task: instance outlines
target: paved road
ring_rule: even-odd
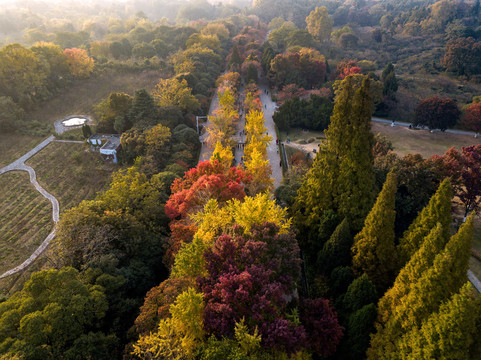
[[[52,217],[55,225],[59,219],[59,204],[57,199],[40,186],[36,179],[36,174],[33,168],[25,164],[25,162],[44,148],[54,140],[54,136],[50,136],[20,158],[8,165],[0,169],[0,175],[10,171],[25,171],[29,173],[30,177],[30,181],[36,189],[38,191],[52,203]],[[55,226],[52,231],[32,255],[20,265],[0,275],[0,279],[18,272],[24,269],[32,263],[45,249],[54,237],[56,232]]]
[[[275,125],[272,117],[274,113],[275,102],[272,101],[271,92],[266,79],[263,75],[259,80],[258,84],[261,91],[261,101],[263,105],[263,108],[265,123],[267,129],[268,135],[272,136],[272,140],[267,147],[267,151],[268,159],[272,169],[272,176],[274,180],[274,187],[276,188],[280,186],[283,178],[282,167],[280,166],[281,160],[279,152],[279,148],[276,142],[276,136]]]
[[[201,149],[199,156],[199,162],[202,161],[209,160],[213,153],[214,149],[207,144],[206,140],[209,136],[208,132],[204,129],[204,133],[198,138],[202,144]],[[208,114],[209,116],[213,116],[214,111],[218,109],[219,105],[219,100],[217,90],[211,102]],[[205,129],[210,126],[210,121],[205,122],[199,120],[199,125],[202,123]]]
[[[474,274],[471,270],[468,270],[467,274],[469,280],[477,290],[477,291],[481,293],[481,282]]]
[[[444,132],[449,133],[462,135],[475,136],[475,132],[467,131],[452,129],[448,129]],[[382,123],[391,124],[394,122],[391,120],[374,117],[372,117],[372,121]],[[413,124],[411,123],[398,121],[394,121],[395,126],[399,126],[410,127],[408,126]],[[440,130],[436,130],[434,131],[438,131]]]

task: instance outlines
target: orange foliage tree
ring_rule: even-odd
[[[64,55],[66,56],[69,66],[70,72],[74,77],[81,78],[88,78],[94,69],[94,60],[88,56],[87,51],[82,49],[74,48],[69,49],[64,49]]]

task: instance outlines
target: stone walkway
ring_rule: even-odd
[[[206,129],[210,126],[210,122],[208,119],[207,122],[203,123],[204,130],[203,134],[198,137],[202,145],[201,150],[199,156],[199,162],[209,160],[213,153],[214,149],[210,147],[207,143],[206,139],[207,139],[209,135]],[[218,109],[219,105],[219,100],[217,90],[211,102],[209,110],[208,116],[213,116],[213,113]]]
[[[276,103],[272,101],[271,94],[267,79],[264,76],[259,79],[258,84],[261,94],[260,98],[263,106],[265,124],[268,134],[272,137],[272,141],[267,145],[267,156],[272,169],[272,177],[274,180],[274,187],[277,188],[282,184],[283,175],[279,147],[276,143],[276,137],[275,124],[273,120],[273,115],[275,111],[275,107]]]
[[[33,168],[24,163],[52,142],[56,141],[53,134],[17,160],[6,166],[0,169],[0,175],[12,171],[25,171],[29,173],[30,181],[36,189],[44,197],[50,201],[52,205],[52,217],[55,225],[59,219],[59,203],[57,199],[43,188],[41,187],[36,178],[36,174]],[[0,275],[1,278],[14,274],[26,268],[43,252],[55,235],[56,230],[55,226],[53,230],[31,256],[20,265]]]
[[[275,124],[272,118],[275,110],[275,104],[271,98],[271,93],[266,79],[263,77],[259,79],[258,84],[259,88],[262,92],[260,98],[263,106],[262,110],[264,114],[265,125],[267,129],[267,133],[272,137],[272,141],[267,145],[267,156],[272,169],[272,176],[275,188],[279,187],[282,183],[283,175],[279,150],[276,140]],[[200,136],[200,140],[203,144],[200,152],[199,161],[209,160],[214,150],[205,143],[205,141],[208,137],[207,131]],[[234,139],[238,142],[245,142],[245,135],[240,135],[240,132],[245,128],[245,114],[242,114],[237,124],[237,130]],[[216,93],[211,103],[209,111],[209,115],[213,115],[213,112],[219,107],[219,101],[217,93]],[[239,164],[244,152],[243,148],[239,148],[235,147],[235,154],[236,165]],[[244,99],[244,87],[242,86],[239,90],[240,98]],[[203,125],[206,129],[210,124],[209,121]]]

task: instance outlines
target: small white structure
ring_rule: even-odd
[[[94,146],[94,150],[98,150],[102,154],[106,160],[111,161],[114,163],[118,163],[117,153],[120,148],[120,140],[121,136],[117,134],[94,134],[86,141]]]
[[[88,119],[79,117],[72,117],[74,118],[69,118],[69,119],[62,122],[63,126],[67,127],[78,126],[82,125],[87,122]]]

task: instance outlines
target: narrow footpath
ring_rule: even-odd
[[[206,129],[210,126],[210,122],[208,118],[207,121],[202,123],[204,128],[203,132],[199,137],[201,144],[201,150],[199,156],[199,162],[209,160],[213,153],[214,149],[208,145],[207,140],[209,134]],[[217,88],[209,108],[208,116],[213,116],[214,112],[219,108],[219,100],[217,92]],[[199,121],[199,128],[201,124],[201,121]]]
[[[10,171],[25,171],[29,173],[31,183],[41,195],[50,201],[52,205],[52,216],[54,224],[54,228],[52,231],[30,257],[17,267],[11,269],[0,275],[0,279],[18,272],[21,271],[27,267],[43,252],[50,242],[55,237],[56,229],[56,225],[59,219],[59,203],[57,199],[43,188],[40,185],[36,179],[36,174],[33,168],[25,164],[25,162],[47,146],[49,144],[54,141],[55,141],[53,134],[17,160],[6,166],[0,169],[0,175]]]

